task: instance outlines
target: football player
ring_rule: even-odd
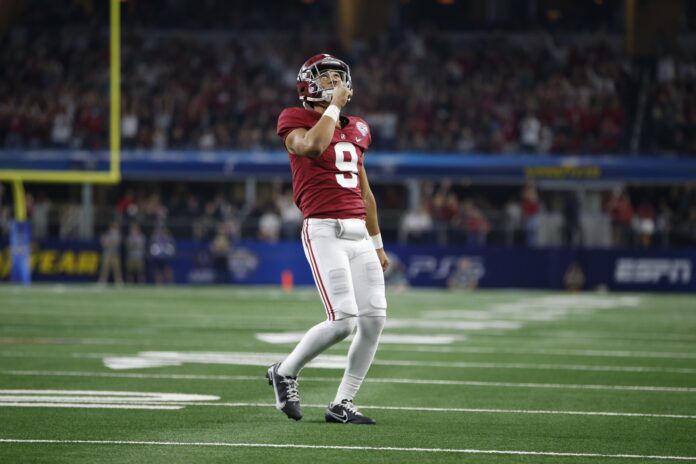
[[[336,395],[325,412],[325,421],[358,424],[375,424],[374,420],[362,414],[353,402],[373,360],[385,322],[387,306],[383,272],[389,264],[381,239],[375,200],[370,188],[364,166],[364,155],[371,142],[370,129],[364,119],[340,114],[353,95],[350,69],[346,63],[329,54],[318,54],[307,60],[300,69],[297,80],[297,90],[303,107],[285,108],[278,118],[277,131],[288,151],[293,180],[294,199],[303,214],[302,244],[328,318],[310,329],[291,353],[284,360],[268,368],[267,377],[275,391],[276,407],[290,418],[297,420],[302,418],[297,377],[303,366],[334,344],[346,338],[358,327],[348,353],[348,364]]]

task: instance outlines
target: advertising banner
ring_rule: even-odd
[[[570,277],[581,277],[581,289],[603,288],[624,291],[696,292],[696,249],[678,250],[638,249],[596,249],[497,247],[474,248],[457,246],[443,247],[424,245],[386,245],[392,264],[386,276],[388,285],[466,288],[521,288],[562,289],[572,285]],[[300,243],[288,242],[274,244],[246,241],[236,243],[225,257],[212,254],[209,242],[177,241],[175,255],[159,265],[171,268],[174,282],[182,284],[209,284],[220,283],[254,285],[278,285],[291,283],[295,285],[313,285],[312,275]],[[32,243],[29,267],[34,281],[95,282],[100,274],[101,252],[98,241],[82,242],[43,241]],[[0,253],[0,280],[9,280],[11,267],[9,245],[3,244]],[[148,282],[152,282],[155,263],[148,258],[146,265]]]
[[[696,160],[689,158],[668,158],[661,156],[591,156],[587,155],[565,156],[514,154],[442,154],[370,152],[369,163],[371,176],[377,179],[435,179],[443,176],[481,183],[521,183],[530,181],[579,182],[585,184],[619,182],[634,182],[664,184],[691,182],[696,178]],[[252,176],[289,178],[290,170],[286,152],[200,151],[158,151],[122,151],[121,170],[124,179],[211,179],[222,180]],[[59,150],[17,151],[0,149],[0,169],[75,171],[108,169],[109,156],[107,152]]]
[[[31,281],[30,258],[30,239],[31,227],[29,221],[11,221],[10,226],[10,251],[12,259],[12,263],[10,273],[10,280],[14,283],[19,283],[27,286]]]

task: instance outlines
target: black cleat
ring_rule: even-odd
[[[357,407],[353,404],[352,400],[344,399],[342,402],[337,404],[331,403],[325,413],[325,418],[327,422],[336,423],[346,423],[366,425],[372,425],[377,423],[374,420],[366,416],[359,412]]]
[[[276,408],[286,414],[290,418],[296,420],[300,420],[303,416],[301,408],[298,387],[298,382],[296,377],[284,377],[278,374],[277,370],[280,363],[276,363],[268,369],[266,376],[270,385],[272,385],[274,389],[276,401]]]

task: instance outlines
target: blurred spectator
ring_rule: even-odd
[[[696,204],[690,207],[688,221],[685,222],[686,233],[684,234],[686,239],[687,243],[696,244]]]
[[[633,218],[633,209],[629,197],[623,189],[619,188],[615,188],[612,192],[610,197],[606,205],[606,209],[611,218],[613,242],[613,246],[623,246],[630,245],[631,241],[631,226]]]
[[[517,237],[522,228],[522,211],[520,202],[511,197],[506,203],[504,207],[504,230],[505,244],[509,246],[515,245],[518,241]]]
[[[410,287],[407,275],[406,268],[402,260],[396,255],[392,253],[388,253],[390,264],[384,273],[385,283],[390,289],[390,291],[396,292],[400,292]]]
[[[534,153],[539,151],[541,139],[541,123],[537,117],[532,112],[528,112],[526,116],[522,120],[520,124],[521,147],[523,151]]]
[[[154,280],[157,285],[173,283],[173,271],[171,265],[171,259],[176,255],[176,247],[174,239],[168,229],[164,225],[160,224],[154,229],[150,239],[149,253],[152,261],[153,268]]]
[[[116,206],[116,213],[121,217],[127,216],[133,219],[138,212],[138,205],[137,205],[134,193],[132,189],[127,189],[121,198],[118,199]]]
[[[78,238],[80,225],[82,218],[82,214],[80,206],[78,204],[70,203],[63,205],[59,214],[60,219],[59,226],[59,238],[62,240],[74,238]]]
[[[230,257],[230,253],[232,249],[232,245],[225,226],[221,224],[217,229],[215,236],[212,241],[210,247],[215,275],[215,283],[229,283],[230,279],[229,272],[229,266],[228,262]]]
[[[122,240],[121,236],[120,227],[117,222],[113,222],[110,226],[108,230],[103,233],[100,240],[102,248],[101,267],[99,278],[99,284],[106,284],[111,274],[113,274],[114,282],[119,285],[123,285],[123,280],[121,266],[121,244]]]
[[[42,191],[32,205],[30,218],[31,222],[31,233],[34,238],[39,239],[47,238],[48,234],[49,218],[51,207],[51,203],[45,193]]]
[[[672,223],[674,214],[667,202],[663,200],[660,202],[659,211],[655,223],[656,234],[660,246],[665,248],[670,246],[670,235],[672,232]]]
[[[129,233],[126,239],[125,245],[126,251],[126,281],[129,283],[135,283],[144,284],[146,281],[145,256],[146,252],[146,239],[138,223],[132,223],[129,229]]]
[[[522,200],[521,204],[522,218],[524,225],[526,236],[526,245],[533,246],[537,245],[538,241],[539,216],[540,208],[540,204],[536,187],[534,184],[527,184],[522,191]]]
[[[564,225],[563,227],[564,243],[571,246],[577,246],[582,244],[582,230],[580,222],[581,204],[578,191],[568,191],[563,198],[563,213]]]
[[[418,208],[409,210],[404,216],[401,223],[401,233],[404,241],[410,243],[425,243],[432,240],[433,222],[428,210],[426,201],[423,201]]]
[[[139,123],[137,111],[137,104],[134,102],[130,104],[126,102],[123,109],[123,113],[121,121],[121,132],[123,148],[127,149],[131,149],[135,148],[138,134],[138,125]]]
[[[277,197],[275,206],[280,213],[281,221],[281,226],[283,234],[283,238],[289,240],[296,240],[298,237],[303,217],[301,212],[294,202],[293,198],[293,194],[291,190],[288,190]]]
[[[476,288],[481,277],[481,271],[480,266],[469,258],[465,257],[460,257],[457,262],[457,267],[450,276],[447,281],[448,288],[452,290],[461,289],[470,290]]]
[[[643,200],[637,209],[631,224],[635,233],[638,238],[638,242],[642,247],[647,248],[652,245],[652,239],[655,232],[655,226],[654,211],[651,205]]]
[[[196,218],[194,228],[195,228],[194,235],[197,238],[204,239],[208,239],[212,238],[216,231],[217,225],[220,219],[218,210],[215,202],[210,201],[205,204],[203,215]]]
[[[258,235],[260,240],[272,243],[278,242],[280,236],[281,226],[281,219],[272,207],[267,207],[264,211],[259,220],[259,230]]]
[[[429,206],[430,212],[433,222],[433,229],[437,243],[442,245],[446,243],[448,239],[449,226],[459,211],[459,200],[455,194],[447,191],[448,187],[444,185],[433,195]]]
[[[578,262],[573,262],[568,268],[565,272],[563,282],[566,289],[571,292],[577,292],[583,289],[585,282],[585,276],[583,271],[581,267]]]
[[[467,245],[478,246],[485,246],[487,240],[487,236],[490,231],[491,226],[488,220],[480,209],[475,204],[471,199],[467,199],[463,203],[462,211],[463,215],[463,220],[466,232],[467,240]]]
[[[61,111],[56,114],[54,118],[51,133],[52,148],[65,149],[69,148],[73,135],[73,123],[74,115],[73,111]]]

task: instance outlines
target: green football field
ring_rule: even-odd
[[[373,367],[355,402],[363,412],[377,420],[377,426],[326,424],[322,413],[337,389],[349,341],[338,344],[300,374],[300,388],[305,416],[299,423],[289,420],[273,407],[273,394],[264,377],[267,366],[289,352],[302,332],[322,319],[324,311],[314,289],[301,289],[287,295],[275,288],[217,287],[114,288],[38,285],[28,289],[0,285],[0,463],[286,463],[290,462],[423,463],[565,463],[696,462],[696,300],[693,295],[669,295],[596,293],[576,294],[518,291],[451,292],[430,290],[388,292],[390,318]]]

